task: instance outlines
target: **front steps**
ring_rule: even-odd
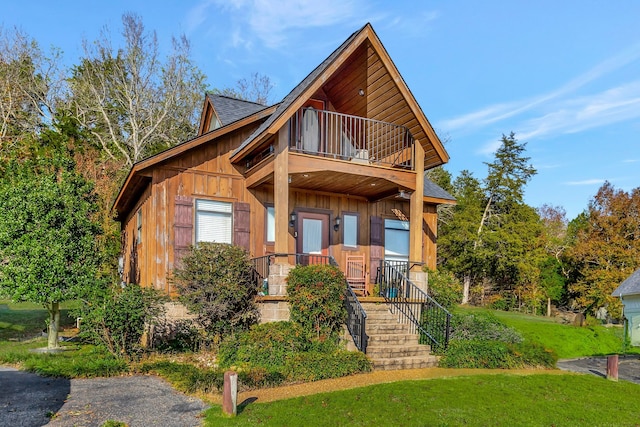
[[[386,370],[409,369],[436,367],[438,361],[437,357],[430,354],[430,346],[418,344],[418,334],[411,333],[408,324],[399,323],[397,315],[390,313],[388,304],[382,303],[363,303],[362,305],[367,315],[366,324],[366,331],[368,336],[367,355],[372,362],[374,370]]]

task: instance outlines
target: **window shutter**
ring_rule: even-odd
[[[178,265],[184,255],[192,244],[193,228],[193,200],[191,197],[181,196],[176,196],[175,200],[174,219],[174,266]]]
[[[383,260],[384,248],[383,243],[384,223],[383,219],[380,217],[371,216],[370,220],[370,269],[373,275],[374,271],[378,272],[382,258]]]
[[[238,202],[234,204],[234,244],[243,248],[249,252],[250,250],[250,203]]]

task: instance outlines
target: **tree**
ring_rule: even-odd
[[[6,157],[9,149],[21,148],[18,143],[39,133],[43,125],[43,121],[53,115],[55,104],[59,98],[63,79],[60,72],[59,64],[60,56],[59,52],[52,50],[49,56],[45,56],[36,42],[17,29],[13,31],[4,30],[0,25],[0,157]]]
[[[132,14],[125,14],[122,19],[125,48],[114,50],[105,29],[101,39],[91,44],[84,42],[84,57],[79,65],[74,68],[72,76],[69,80],[71,95],[68,107],[74,117],[111,159],[120,159],[126,170],[139,160],[184,141],[193,136],[201,101],[201,94],[205,91],[204,76],[190,60],[190,46],[186,37],[173,38],[173,52],[163,61],[159,54],[156,32],[146,32],[141,18]]]
[[[28,301],[42,305],[49,311],[48,348],[58,347],[59,307],[60,302],[75,299],[94,286],[98,280],[96,270],[99,260],[96,248],[96,238],[101,232],[100,227],[91,219],[97,208],[92,185],[75,172],[73,162],[61,153],[55,159],[39,158],[22,162],[13,161],[6,165],[0,185],[0,293],[6,294],[15,301]]]
[[[478,180],[468,170],[463,170],[453,183],[452,191],[458,203],[453,207],[453,213],[449,221],[439,223],[438,240],[438,263],[456,274],[461,280],[463,284],[463,292],[462,303],[466,305],[469,301],[470,287],[475,278],[483,273],[482,261],[476,250],[477,230],[479,220],[482,216],[484,199],[484,193]]]
[[[214,89],[214,93],[239,99],[254,102],[263,105],[268,105],[270,93],[274,86],[268,76],[262,75],[254,71],[249,78],[244,78],[237,80],[235,88]]]
[[[613,317],[621,317],[620,302],[610,295],[620,283],[640,266],[640,186],[628,192],[616,189],[607,181],[599,190],[589,204],[587,212],[571,227],[575,232],[575,243],[567,255],[575,270],[569,289],[578,307],[585,311],[596,311],[599,307],[606,306]]]

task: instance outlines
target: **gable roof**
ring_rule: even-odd
[[[424,189],[423,191],[424,197],[427,197],[435,199],[440,199],[444,203],[455,203],[456,199],[445,190],[425,176],[424,179]]]
[[[301,108],[304,102],[314,94],[322,85],[349,57],[359,46],[368,41],[379,55],[389,73],[393,75],[396,84],[409,105],[437,154],[438,160],[428,166],[434,167],[447,162],[449,157],[440,140],[415,99],[375,33],[371,25],[368,23],[359,30],[355,32],[321,63],[287,95],[268,119],[231,154],[231,161],[237,160],[250,151],[251,147],[255,144],[259,144],[271,135],[275,134],[284,124],[294,112]]]
[[[640,294],[640,269],[638,269],[630,276],[620,284],[616,290],[612,294],[612,296],[636,295]]]
[[[270,107],[253,102],[222,95],[211,94],[207,94],[220,121],[222,126],[227,125]]]

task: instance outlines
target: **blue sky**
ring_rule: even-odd
[[[0,21],[6,29],[17,25],[45,48],[53,45],[63,50],[67,64],[74,64],[81,51],[82,39],[95,40],[104,26],[109,27],[116,45],[124,12],[140,14],[147,28],[157,31],[161,47],[169,49],[171,36],[184,33],[191,41],[194,62],[207,76],[210,87],[234,86],[237,80],[256,72],[269,76],[275,85],[271,101],[277,102],[345,39],[367,22],[371,23],[432,125],[446,143],[451,159],[446,167],[454,176],[466,168],[482,179],[502,135],[513,131],[520,142],[527,142],[527,153],[538,172],[526,189],[526,202],[535,208],[545,203],[564,207],[570,220],[582,211],[606,179],[625,192],[640,185],[640,2],[628,0],[610,2],[588,0],[488,1],[449,1],[279,0],[191,0],[162,2],[143,0],[97,2],[69,0],[20,2],[5,0]]]

